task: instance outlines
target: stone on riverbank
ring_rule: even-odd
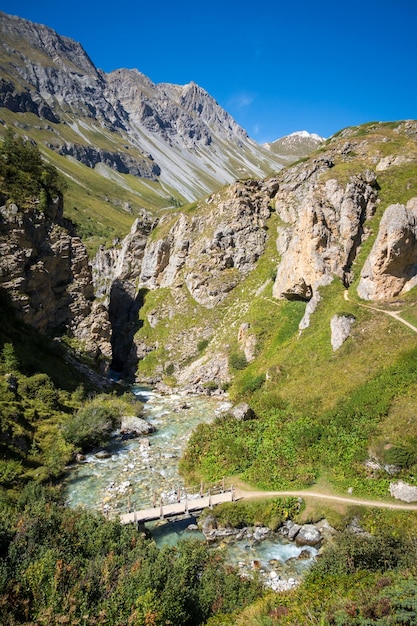
[[[155,431],[155,428],[148,422],[142,418],[134,416],[123,416],[121,420],[120,434],[130,436],[132,437],[149,434]]]
[[[251,408],[247,403],[240,403],[234,407],[230,410],[230,414],[238,421],[244,421],[256,419],[256,416],[254,412]]]
[[[315,546],[321,542],[322,536],[320,532],[314,525],[310,524],[306,524],[301,527],[295,538],[295,541],[298,546]]]

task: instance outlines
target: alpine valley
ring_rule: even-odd
[[[417,443],[417,121],[374,122],[341,130],[327,140],[303,130],[261,147],[198,85],[155,84],[137,70],[120,69],[107,74],[97,69],[80,44],[41,25],[0,12],[0,478],[0,612],[2,624],[215,625],[242,624],[392,625],[416,623]],[[188,541],[174,549],[158,549],[144,534],[94,513],[64,507],[60,487],[67,465],[94,447],[104,446],[126,416],[141,418],[141,405],[129,392],[130,384],[150,385],[161,393],[200,394],[227,399],[237,406],[226,416],[200,426],[191,434],[179,468],[188,484],[225,480],[247,490],[282,492],[281,498],[248,500],[217,507],[209,523],[227,527],[269,526],[275,531],[318,522],[330,532],[320,557],[298,587],[278,594],[224,564],[221,550],[210,552],[199,542]]]

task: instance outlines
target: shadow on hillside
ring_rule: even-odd
[[[131,285],[117,280],[113,284],[110,292],[109,313],[109,318],[112,328],[112,335],[111,339],[112,351],[112,358],[111,369],[121,375],[124,379],[128,380],[133,379],[136,371],[139,359],[137,353],[137,349],[133,340],[136,332],[142,327],[143,323],[139,318],[139,312],[143,304],[148,289],[141,289],[135,296]]]

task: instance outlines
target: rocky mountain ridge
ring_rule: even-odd
[[[2,282],[24,320],[41,330],[54,332],[63,326],[86,345],[87,352],[94,353],[94,343],[114,368],[132,377],[140,365],[153,379],[163,379],[167,367],[179,382],[215,382],[222,384],[229,379],[228,355],[235,340],[249,362],[255,360],[262,331],[256,331],[244,316],[257,301],[299,300],[307,304],[299,329],[306,329],[319,302],[322,289],[336,280],[346,288],[354,286],[360,298],[390,301],[411,289],[416,282],[415,235],[415,165],[417,161],[416,122],[405,122],[392,127],[376,124],[368,130],[348,129],[328,142],[321,152],[269,179],[240,181],[183,210],[172,210],[158,218],[144,209],[135,220],[128,236],[109,248],[101,247],[90,267],[83,243],[65,230],[61,206],[43,213],[24,214],[12,205],[2,208]],[[400,192],[391,192],[391,179],[399,181],[400,173],[408,177]],[[212,345],[208,354],[198,354],[195,347],[201,342]],[[235,321],[230,326],[224,322],[231,315]],[[392,141],[395,152],[385,154]],[[361,257],[365,244],[370,249]]]
[[[138,71],[122,69],[107,74],[96,68],[80,44],[66,37],[62,37],[49,28],[1,12],[0,17],[1,44],[0,69],[0,106],[16,113],[31,113],[50,123],[43,131],[45,145],[63,155],[69,155],[90,167],[103,163],[120,173],[157,181],[161,188],[156,192],[170,204],[173,196],[182,202],[196,199],[233,180],[245,176],[261,177],[282,167],[282,160],[252,140],[204,89],[192,82],[187,85],[156,84]]]
[[[278,155],[289,163],[305,157],[319,148],[326,139],[315,133],[310,133],[307,131],[297,131],[288,135],[269,143],[264,144],[265,147],[272,152]]]

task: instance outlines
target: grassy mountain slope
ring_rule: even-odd
[[[344,130],[317,153],[332,156],[335,164],[326,176],[345,182],[353,176],[389,157],[393,163],[385,169],[377,169],[378,201],[375,214],[367,224],[369,234],[354,264],[354,278],[346,301],[344,285],[336,277],[330,286],[320,289],[321,300],[308,328],[300,332],[298,325],[305,312],[305,302],[277,300],[272,297],[273,276],[279,259],[275,243],[279,215],[273,213],[268,222],[268,243],[264,254],[253,271],[215,308],[208,310],[191,299],[185,287],[148,292],[140,315],[144,323],[138,337],[159,347],[139,364],[139,376],[165,373],[167,382],[175,384],[173,363],[180,379],[180,370],[199,363],[201,356],[219,354],[228,360],[231,377],[230,396],[235,400],[247,400],[258,414],[258,420],[238,423],[232,420],[218,421],[215,429],[202,426],[192,437],[182,467],[184,473],[213,480],[228,473],[263,488],[287,488],[291,486],[307,486],[318,480],[327,481],[342,492],[352,486],[355,493],[388,496],[388,486],[393,477],[383,469],[385,465],[397,465],[401,477],[415,484],[416,457],[412,452],[417,433],[411,417],[415,405],[416,379],[417,334],[384,313],[364,307],[356,294],[356,286],[361,269],[377,234],[379,221],[386,207],[393,202],[404,202],[417,195],[417,152],[414,126],[405,124],[399,132],[397,124],[371,124]],[[336,314],[346,314],[355,318],[352,334],[339,350],[333,351],[330,340],[330,320]],[[244,356],[237,339],[241,323],[250,323],[250,333],[256,336],[255,360],[234,366],[236,355]],[[415,320],[416,289],[405,295],[377,306],[381,309],[401,311],[404,319]],[[156,310],[160,321],[151,327],[148,317]],[[207,203],[192,210],[207,212]],[[152,236],[158,238],[158,227]],[[209,381],[205,387],[215,388]]]

